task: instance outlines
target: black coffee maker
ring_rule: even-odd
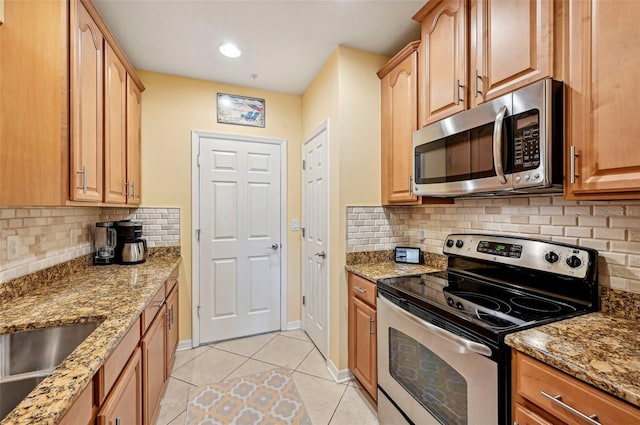
[[[115,227],[117,236],[117,240],[115,250],[115,259],[118,264],[139,264],[145,262],[145,255],[147,251],[147,244],[146,240],[142,238],[142,223],[134,221],[124,220],[115,223]]]

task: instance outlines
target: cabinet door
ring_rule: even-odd
[[[382,143],[381,147],[382,165],[382,205],[397,204],[419,204],[419,198],[412,193],[413,155],[412,141],[413,133],[417,128],[417,67],[418,55],[415,46],[411,53],[406,57],[381,79]]]
[[[127,121],[126,125],[127,165],[127,178],[128,192],[127,203],[137,205],[141,203],[141,94],[140,90],[129,75],[127,78]]]
[[[126,138],[127,86],[127,74],[124,66],[109,44],[105,42],[105,59],[104,74],[105,78],[104,121],[104,142],[105,146],[104,171],[105,184],[104,189],[104,202],[122,204],[126,203]]]
[[[467,78],[467,21],[466,5],[464,0],[445,0],[438,3],[421,21],[422,41],[419,68],[420,81],[419,94],[419,123],[421,127],[464,110],[467,106],[466,84]]]
[[[351,326],[349,350],[350,369],[374,400],[377,400],[377,363],[376,310],[353,296],[351,300],[350,328]]]
[[[96,421],[98,425],[115,425],[138,424],[142,424],[142,370],[140,350],[137,347],[124,369],[112,391],[104,404],[97,417]]]
[[[167,360],[166,367],[166,374],[167,378],[170,376],[173,365],[178,344],[178,318],[179,314],[178,307],[179,300],[178,293],[178,285],[177,283],[167,298],[167,349],[166,356]]]
[[[470,101],[471,107],[534,82],[550,76],[552,72],[553,40],[553,2],[549,0],[490,0],[486,1],[472,0],[470,8],[470,73],[469,77]]]
[[[143,404],[144,420],[144,425],[153,425],[157,417],[165,380],[166,380],[166,348],[165,333],[166,305],[163,305],[148,329],[141,342],[143,375],[144,400]]]
[[[81,1],[74,1],[71,8],[71,50],[72,54],[71,75],[71,110],[70,195],[72,200],[101,202],[103,186],[103,56],[104,36],[85,8]]]
[[[566,155],[567,159],[566,172],[567,177],[565,194],[572,199],[640,198],[640,151],[637,136],[640,132],[640,122],[635,115],[634,105],[640,92],[640,80],[636,75],[640,65],[640,34],[637,28],[640,17],[640,2],[569,1],[569,75],[568,99],[569,131]],[[575,157],[571,157],[572,147],[575,151]]]

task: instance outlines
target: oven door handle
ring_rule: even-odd
[[[483,344],[468,340],[457,335],[451,333],[443,329],[417,317],[383,297],[379,296],[378,299],[388,307],[405,318],[417,324],[430,332],[439,336],[457,345],[462,350],[461,352],[469,351],[489,357],[492,355],[491,349],[487,346]]]
[[[507,184],[507,179],[504,173],[502,153],[503,143],[503,125],[504,119],[507,113],[507,107],[505,104],[497,114],[495,120],[493,136],[493,159],[495,172],[501,184]]]

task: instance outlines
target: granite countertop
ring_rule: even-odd
[[[625,400],[634,405],[640,407],[640,340],[638,332],[640,321],[600,312],[581,316],[507,335],[505,340],[508,345],[524,353],[583,381]]]
[[[381,262],[373,263],[354,264],[346,265],[346,270],[374,282],[382,278],[396,277],[406,275],[420,274],[432,272],[443,269],[432,265],[420,264],[402,264],[391,261],[385,261]]]
[[[86,322],[102,322],[100,326],[86,339],[3,420],[1,424],[23,425],[30,424],[53,424],[60,420],[93,377],[122,338],[135,322],[147,304],[181,260],[176,254],[148,258],[145,263],[133,266],[115,266],[89,267],[47,285],[43,285],[20,297],[0,302],[0,334],[23,330]]]

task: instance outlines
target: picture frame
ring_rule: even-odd
[[[265,100],[263,99],[236,95],[224,93],[217,93],[217,122],[223,124],[227,124],[248,126],[264,128],[266,123],[265,108]]]

